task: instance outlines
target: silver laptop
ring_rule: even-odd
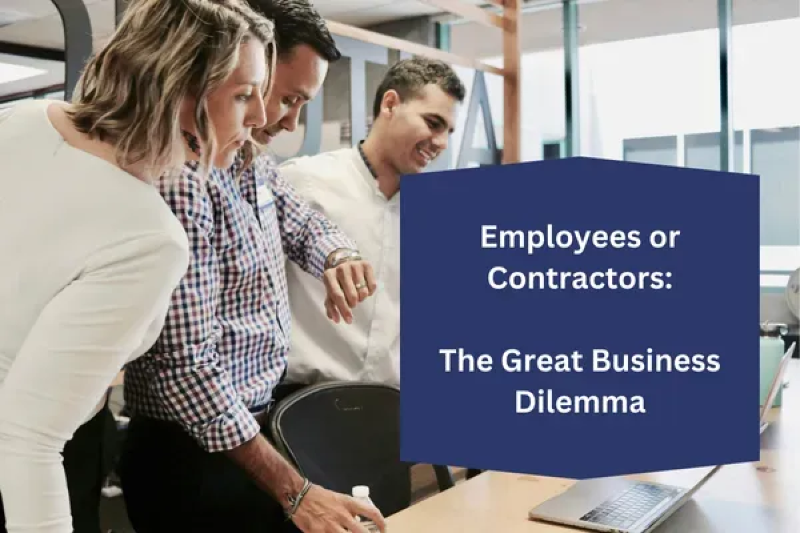
[[[530,510],[529,515],[531,519],[571,526],[586,530],[614,533],[650,533],[683,505],[720,469],[720,465],[715,467],[690,489],[656,483],[635,481],[621,477],[603,478],[579,481],[563,493],[548,500]],[[760,428],[762,434],[767,425],[767,416],[783,383],[783,378],[794,347],[794,342],[783,356],[767,397],[761,409]]]

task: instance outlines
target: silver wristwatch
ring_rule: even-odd
[[[347,261],[356,260],[362,260],[360,253],[356,250],[345,248],[340,248],[331,253],[328,257],[326,261],[325,269],[334,268]]]

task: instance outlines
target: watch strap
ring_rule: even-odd
[[[347,261],[357,260],[361,260],[362,258],[360,254],[357,250],[343,248],[334,251],[329,257],[327,262],[326,269],[334,268]]]

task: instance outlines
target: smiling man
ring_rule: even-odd
[[[366,139],[355,147],[289,160],[280,167],[281,173],[310,204],[327,216],[357,242],[362,255],[374,268],[378,289],[373,297],[359,304],[350,317],[342,317],[325,293],[307,273],[291,264],[286,267],[293,314],[292,349],[285,383],[276,394],[278,398],[306,385],[329,380],[356,380],[376,382],[399,386],[400,280],[400,225],[399,221],[400,175],[420,173],[446,149],[456,121],[457,110],[465,96],[465,88],[453,69],[443,62],[422,58],[399,61],[390,68],[378,89],[373,106],[374,123]],[[330,321],[313,312],[324,300]]]
[[[130,422],[118,469],[129,516],[137,533],[170,531],[225,532],[358,531],[357,516],[368,517],[383,527],[383,519],[377,509],[364,506],[355,499],[309,483],[278,453],[263,431],[276,385],[283,375],[290,353],[291,317],[286,279],[286,259],[310,275],[341,314],[346,316],[375,290],[371,266],[359,256],[356,243],[320,212],[312,208],[282,177],[271,157],[263,155],[246,167],[241,156],[229,170],[214,171],[206,181],[195,165],[186,164],[181,181],[163,182],[162,195],[187,233],[192,253],[188,271],[175,291],[162,333],[147,355],[126,368],[124,391]],[[301,108],[317,94],[325,79],[328,63],[341,57],[322,19],[307,0],[248,0],[253,7],[274,21],[278,51],[274,80],[266,105],[266,126],[256,135],[265,143],[282,131],[294,131]],[[324,300],[306,311],[325,318]]]

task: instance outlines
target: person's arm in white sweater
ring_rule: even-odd
[[[150,235],[107,247],[88,257],[85,269],[74,281],[53,297],[41,313],[17,355],[4,383],[0,387],[0,487],[8,533],[69,533],[73,531],[67,485],[60,455],[65,444],[93,410],[126,360],[145,351],[158,329],[152,325],[163,320],[171,294],[186,269],[188,252],[185,247],[162,236]]]

